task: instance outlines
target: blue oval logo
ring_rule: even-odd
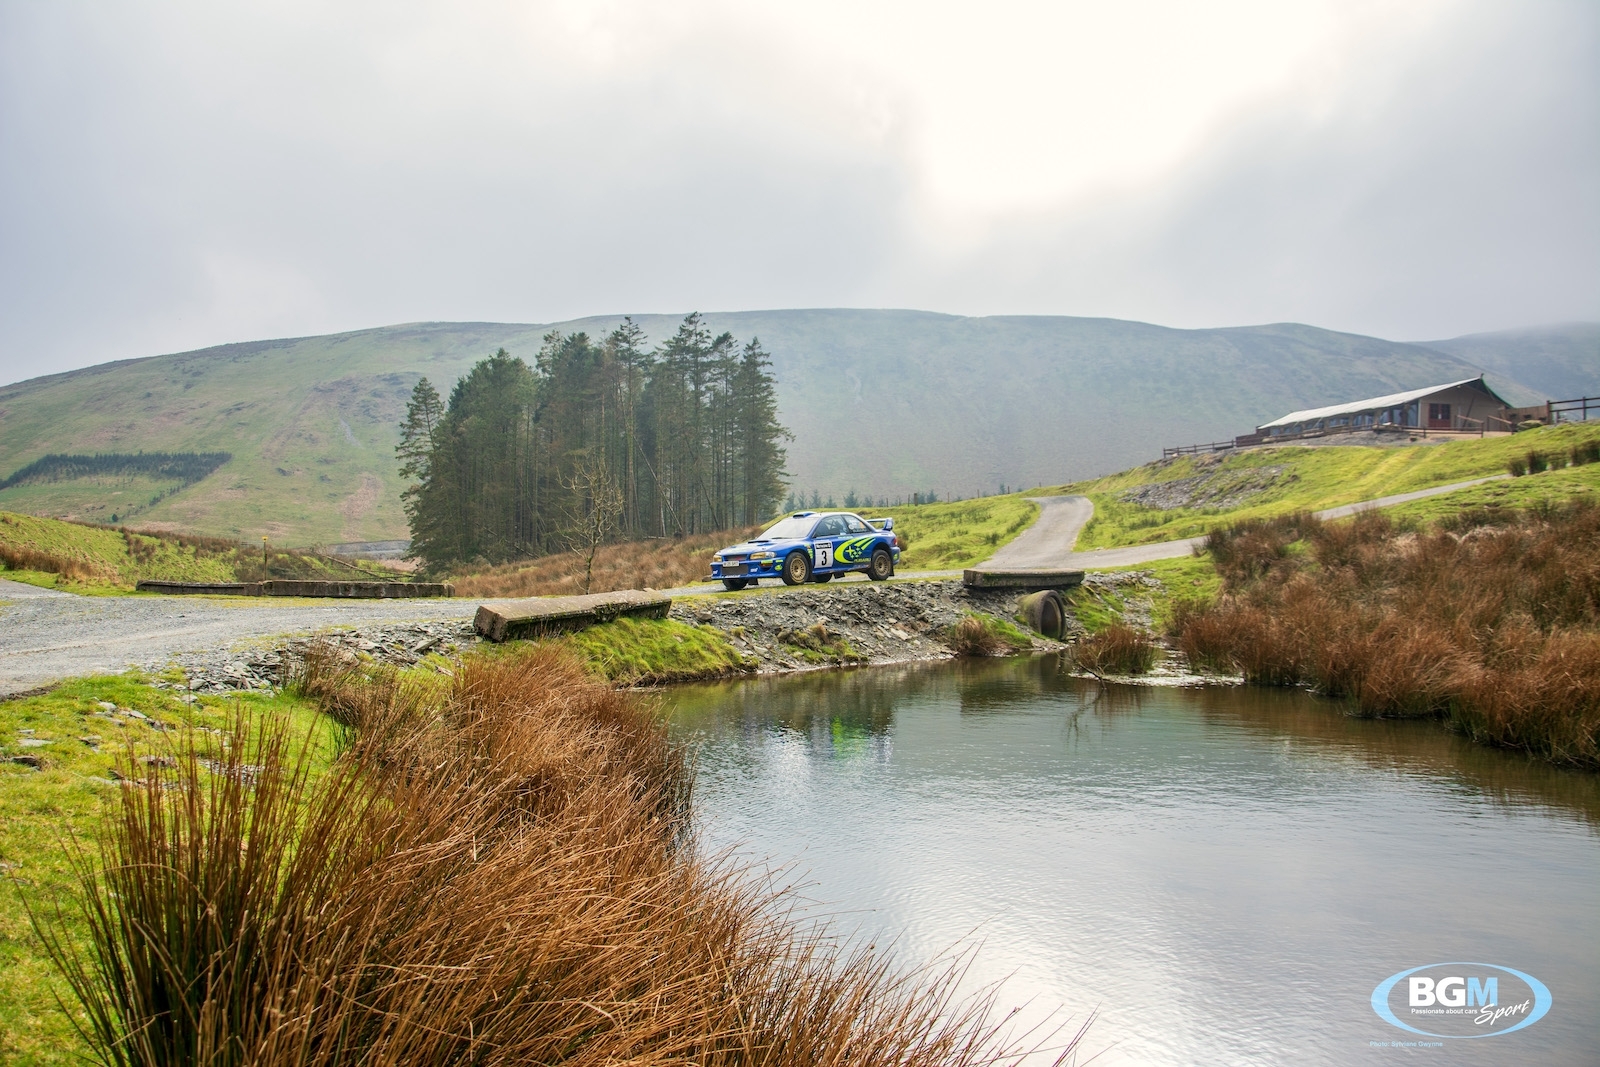
[[[1372,992],[1371,1003],[1376,1015],[1398,1028],[1427,1037],[1474,1038],[1501,1036],[1526,1028],[1545,1016],[1553,1005],[1553,996],[1543,983],[1525,972],[1499,965],[1460,961],[1425,965],[1401,971],[1385,979]],[[1398,1014],[1394,1002],[1397,988],[1403,1000]],[[1502,979],[1508,979],[1505,990],[1501,988]]]

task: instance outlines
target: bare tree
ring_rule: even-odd
[[[590,592],[594,559],[600,546],[615,532],[624,512],[625,503],[621,487],[617,484],[602,456],[581,458],[575,465],[571,477],[562,483],[571,495],[574,521],[568,536],[569,549],[586,554],[583,594]]]

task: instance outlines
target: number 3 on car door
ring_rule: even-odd
[[[818,540],[813,543],[815,562],[815,569],[821,570],[833,567],[833,546],[831,541],[825,540]]]

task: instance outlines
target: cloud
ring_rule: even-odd
[[[0,380],[209,343],[426,319],[556,320],[589,313],[810,306],[910,306],[952,311],[1106,314],[1187,326],[1290,319],[1408,338],[1600,314],[1600,137],[1597,15],[1591,4],[1185,4],[780,4],[703,2],[18,5],[0,7]]]

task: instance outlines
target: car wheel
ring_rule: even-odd
[[[748,583],[748,579],[738,578],[728,578],[722,580],[722,583],[728,591],[738,591],[744,589]]]
[[[791,586],[804,584],[810,579],[812,571],[810,560],[804,551],[796,550],[785,559],[781,576],[784,583]]]
[[[882,581],[892,576],[893,572],[893,557],[887,549],[879,547],[872,554],[867,572],[869,578],[873,581]]]
[[[813,582],[817,584],[824,584],[831,581],[835,575],[831,574],[816,574],[812,579]]]

